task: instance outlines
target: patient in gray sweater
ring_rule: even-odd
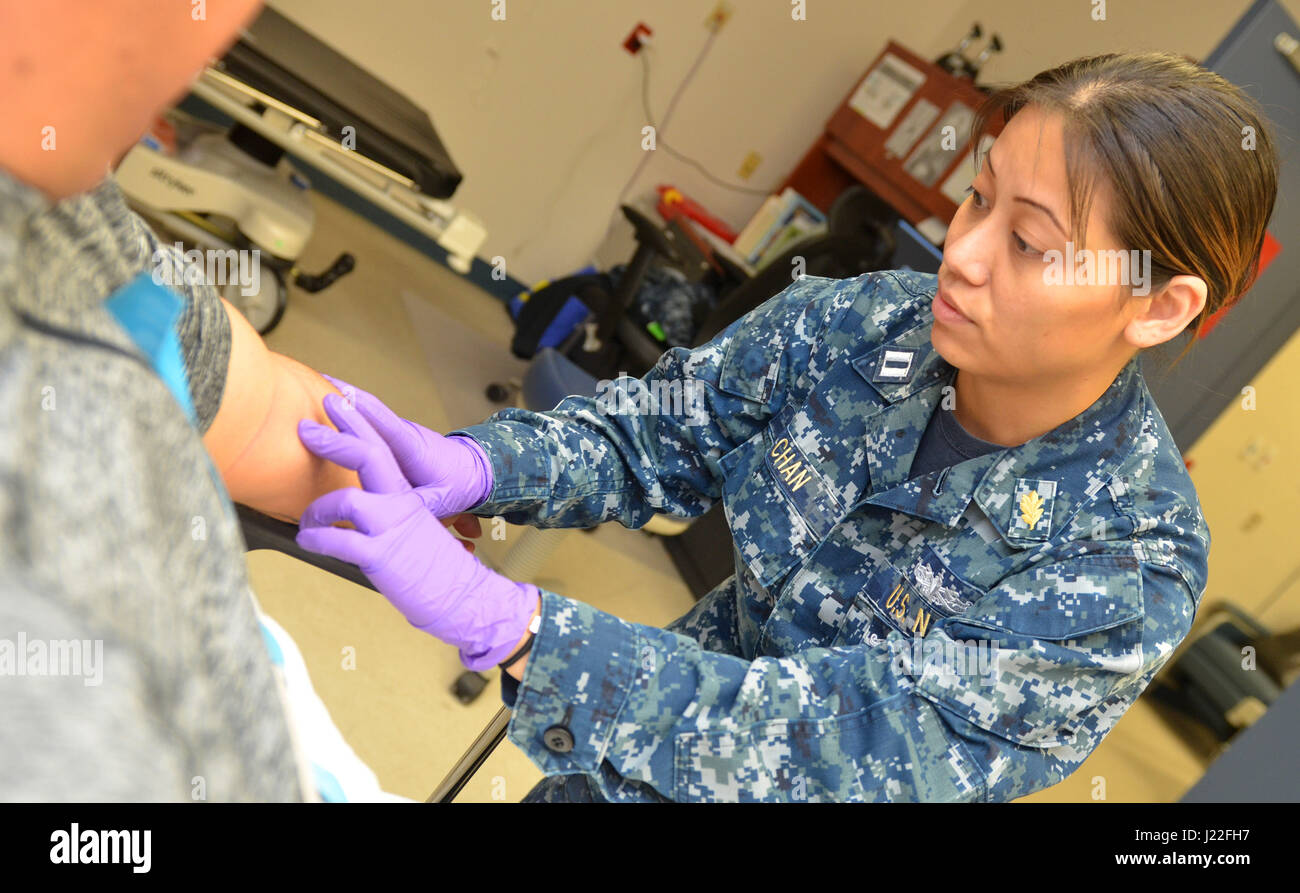
[[[204,20],[191,18],[191,4],[147,4],[134,0],[72,5],[56,2],[5,5],[6,33],[0,37],[0,95],[7,97],[0,135],[0,464],[0,800],[296,800],[315,797],[286,720],[286,711],[247,585],[242,537],[222,480],[201,440],[221,407],[232,343],[230,318],[211,286],[174,285],[182,304],[176,327],[188,394],[170,388],[152,355],[104,304],[154,264],[160,242],[127,207],[106,171],[212,56],[219,55],[258,8],[251,0],[208,5]]]
[[[7,420],[0,438],[0,636],[15,660],[0,671],[0,800],[134,800],[147,799],[300,800],[299,773],[282,706],[247,587],[242,536],[200,438],[219,405],[230,344],[229,322],[211,286],[188,286],[178,329],[198,427],[194,427],[136,344],[103,306],[104,299],[148,267],[158,241],[128,208],[112,180],[85,195],[50,205],[37,191],[0,172],[0,416]],[[54,675],[59,656],[81,653],[81,674]],[[40,650],[46,651],[45,674],[38,675]]]

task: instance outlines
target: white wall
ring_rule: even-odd
[[[480,257],[503,256],[510,275],[526,283],[567,273],[590,261],[626,260],[632,243],[617,204],[650,194],[658,183],[673,183],[739,230],[758,207],[761,196],[726,190],[661,149],[648,158],[641,148],[643,63],[623,50],[622,41],[639,19],[655,31],[650,59],[650,105],[658,121],[708,38],[703,22],[715,0],[615,0],[505,0],[505,21],[493,20],[494,0],[275,0],[272,5],[425,108],[465,178],[453,201],[482,217],[490,233]],[[1090,0],[910,0],[806,0],[807,20],[793,21],[790,0],[730,0],[735,9],[659,137],[724,181],[763,190],[779,183],[806,152],[827,119],[891,36],[928,59],[953,46],[975,20],[1001,35],[1005,50],[987,65],[982,82],[1024,78],[1068,59],[1101,51],[1159,47],[1203,58],[1249,5],[1249,0],[1151,0],[1107,4],[1107,21],[1092,22]],[[751,149],[764,159],[748,183],[738,179],[737,168]],[[1297,16],[1300,0],[1283,4]]]
[[[1108,52],[1164,50],[1185,54],[1199,60],[1207,56],[1251,5],[1251,0],[1118,0],[1102,4],[1092,0],[967,0],[953,15],[956,22],[980,21],[987,33],[997,31],[1005,50],[989,61],[980,78],[981,83],[1024,80],[1073,58]],[[1287,0],[1282,4],[1294,18],[1300,11],[1300,0]],[[1104,19],[1094,19],[1094,8],[1104,9]]]

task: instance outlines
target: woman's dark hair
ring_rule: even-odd
[[[1124,248],[1151,250],[1151,291],[1164,287],[1174,274],[1198,275],[1208,285],[1205,307],[1189,326],[1198,337],[1208,317],[1239,299],[1255,280],[1265,231],[1278,194],[1278,158],[1269,124],[1258,103],[1229,81],[1184,57],[1164,52],[1091,55],[1043,72],[1024,83],[999,87],[982,102],[972,126],[972,145],[978,145],[991,119],[1000,112],[1005,123],[1028,104],[1062,119],[1075,248],[1083,247],[1094,188],[1103,181],[1113,199],[1106,224]],[[1197,339],[1193,337],[1174,362],[1180,361]]]

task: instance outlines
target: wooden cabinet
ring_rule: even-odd
[[[945,229],[973,175],[969,128],[985,93],[968,80],[956,77],[891,40],[862,77],[853,85],[819,136],[780,188],[791,187],[825,212],[842,190],[856,183],[864,184],[914,226],[932,218]],[[987,140],[1001,131],[1000,117],[989,125]]]

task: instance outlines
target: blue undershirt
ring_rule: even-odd
[[[944,409],[941,401],[936,407],[924,432],[909,472],[909,479],[951,466],[988,453],[1006,449],[1002,446],[973,437],[959,423],[951,410]],[[949,383],[955,382],[955,372]]]

